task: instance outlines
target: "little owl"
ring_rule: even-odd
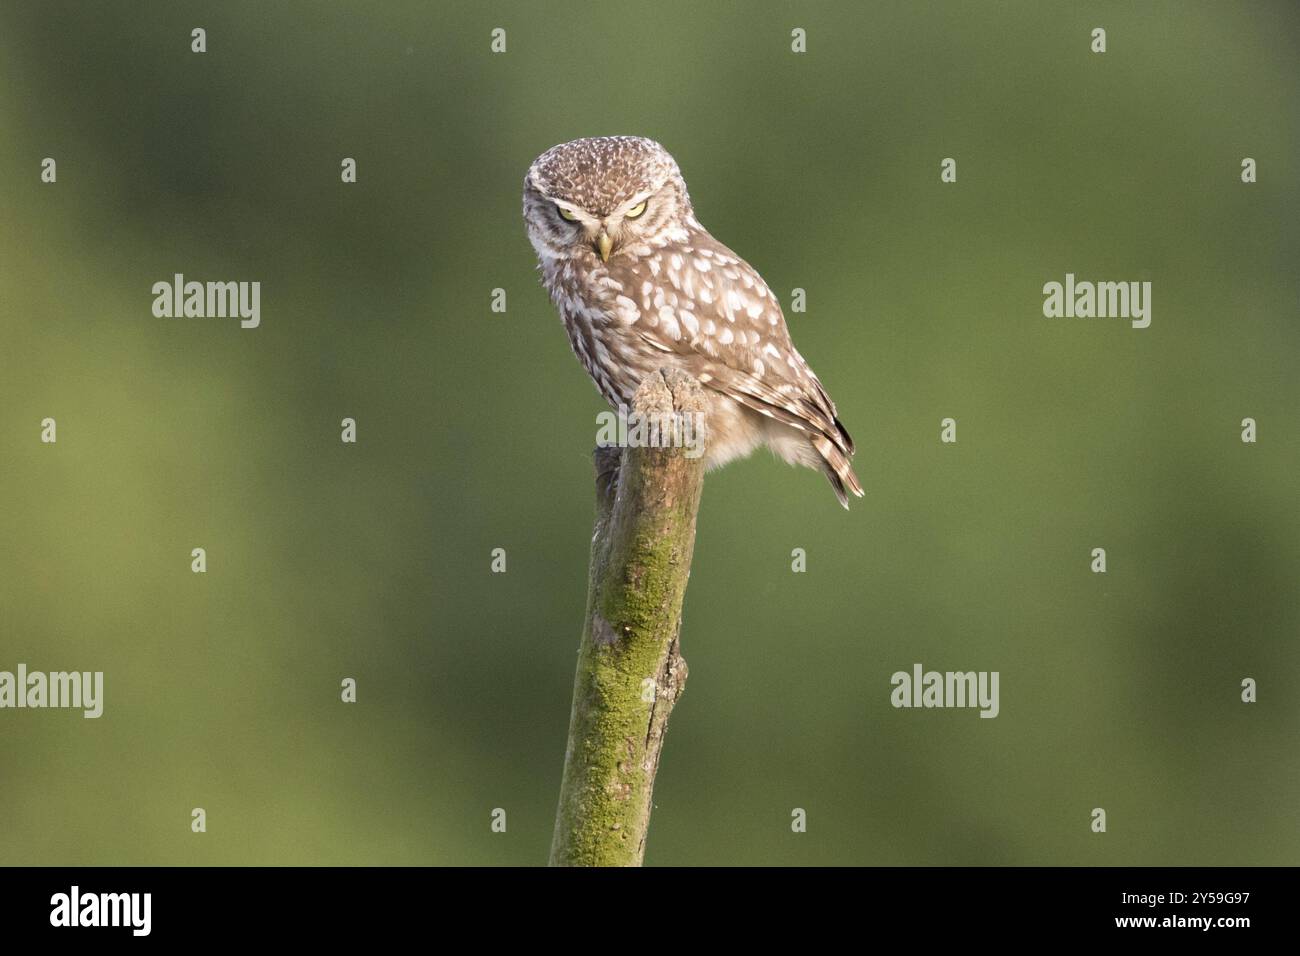
[[[564,322],[572,348],[607,401],[616,407],[629,406],[642,377],[666,366],[679,368],[701,383],[707,397],[705,467],[714,468],[766,444],[785,461],[823,470],[845,508],[848,490],[861,497],[863,490],[849,462],[855,448],[826,390],[790,340],[780,305],[757,271],[710,234],[696,218],[677,164],[661,145],[644,137],[617,136],[580,139],[550,148],[533,162],[524,180],[523,211],[529,237],[538,255],[544,283]]]

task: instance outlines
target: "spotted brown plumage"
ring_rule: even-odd
[[[765,444],[786,461],[823,470],[845,508],[849,492],[864,494],[850,463],[855,448],[826,390],[791,341],[779,302],[757,272],[698,223],[677,164],[662,146],[647,138],[619,136],[582,139],[552,147],[535,160],[525,178],[523,208],[528,234],[538,256],[544,284],[562,318],[573,350],[606,400],[615,406],[628,405],[642,377],[664,366],[678,367],[697,379],[708,393],[706,466],[716,468]]]

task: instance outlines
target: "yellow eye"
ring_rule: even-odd
[[[557,206],[556,208],[563,219],[570,222],[578,222],[579,218],[576,214],[565,208]]]
[[[625,213],[624,218],[628,220],[633,220],[641,216],[646,211],[646,202],[644,200],[630,209]]]

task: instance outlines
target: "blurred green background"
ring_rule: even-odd
[[[827,385],[855,439],[866,498],[843,513],[822,477],[759,456],[708,476],[682,638],[691,681],[668,734],[648,849],[648,864],[1294,864],[1300,861],[1300,506],[1298,15],[1293,3],[603,3],[4,3],[0,25],[0,668],[104,670],[106,715],[95,721],[67,711],[0,711],[0,862],[10,864],[540,864],[550,843],[584,597],[598,399],[539,283],[519,214],[522,174],[545,147],[586,134],[637,133],[661,140],[680,161],[702,222],[757,267],[783,300],[805,287],[809,311],[789,316],[794,340]],[[892,709],[889,676],[913,665],[1001,672],[1001,715]],[[1070,272],[1084,279],[1153,281],[1153,325],[1043,318],[1041,286]],[[153,318],[151,285],[178,272],[194,279],[262,281],[262,321]],[[1107,548],[1109,573],[1089,573],[1091,548]],[[939,443],[939,420],[958,420],[958,444]],[[958,159],[958,183],[939,183],[941,158]],[[339,442],[342,417],[358,420],[358,444]],[[358,159],[357,184],[339,182],[342,157]],[[1107,809],[1109,833],[1090,833],[1091,808]],[[1092,27],[1107,28],[1109,52],[1090,53]],[[208,833],[190,833],[190,808],[206,808]],[[43,157],[58,160],[58,184],[38,180]],[[1239,441],[1245,416],[1259,421],[1258,445]],[[507,28],[507,53],[489,52],[491,28]],[[1239,702],[1245,676],[1259,681],[1259,703]],[[807,29],[808,53],[790,53],[791,28]],[[57,445],[38,441],[44,417],[58,420]],[[1244,156],[1258,160],[1259,183],[1240,183]],[[338,701],[345,676],[360,685],[355,706]],[[508,573],[489,573],[495,547],[508,550]],[[190,573],[190,549],[202,546],[209,572]],[[195,26],[207,29],[208,53],[189,52]],[[790,832],[793,807],[808,811],[808,833]],[[495,287],[508,290],[508,313],[489,311]],[[807,549],[807,574],[790,572],[794,547]],[[495,807],[507,809],[507,833],[490,832]]]

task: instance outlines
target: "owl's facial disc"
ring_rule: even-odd
[[[530,238],[541,256],[556,259],[598,256],[605,261],[653,246],[658,247],[683,234],[692,214],[689,198],[674,160],[661,145],[643,137],[615,136],[586,138],[556,145],[536,158],[525,177],[525,214]]]
[[[555,203],[562,218],[583,228],[594,249],[603,262],[607,262],[614,249],[624,243],[627,234],[633,227],[626,226],[644,215],[654,191],[648,190],[637,194],[621,204],[607,216],[600,216],[567,204]]]
[[[586,240],[590,242],[603,261],[607,262],[614,243],[610,233],[609,220],[595,215],[566,200],[552,199],[557,214],[564,222],[569,223],[582,232]]]

